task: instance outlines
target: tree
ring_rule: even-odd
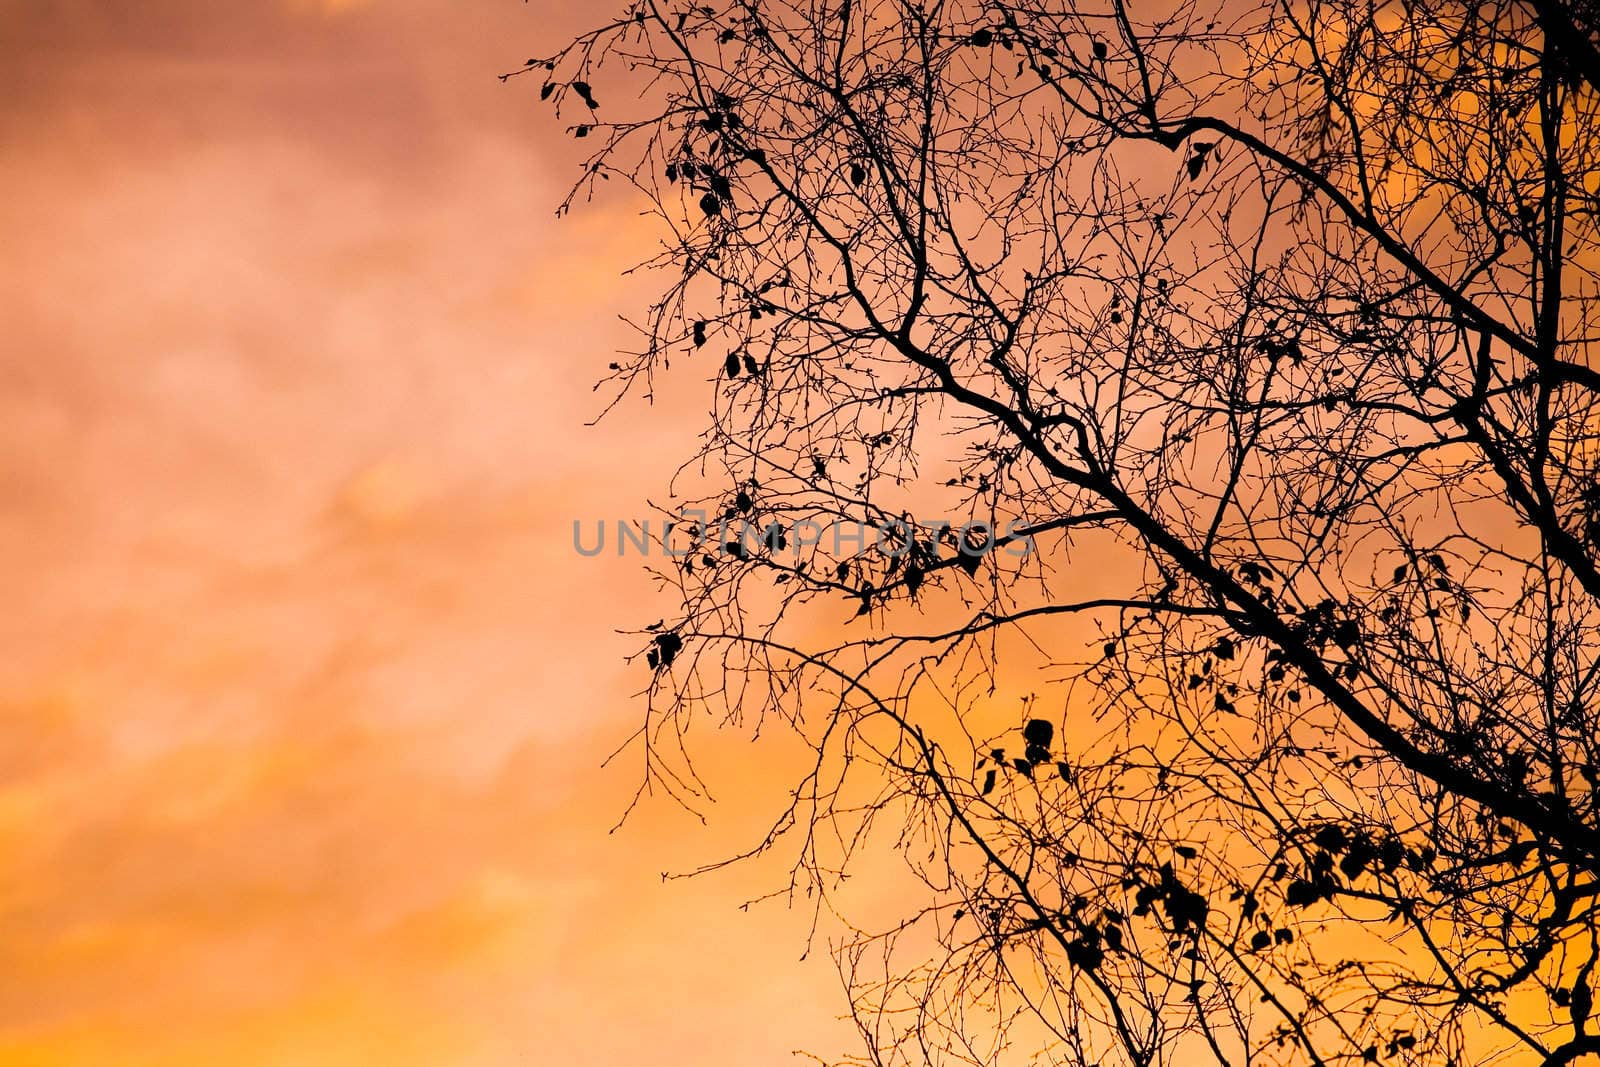
[[[900,920],[839,947],[869,1063],[1568,1063],[1600,1052],[1593,1006],[1600,888],[1600,489],[1595,368],[1600,63],[1593,7],[1550,0],[1266,0],[1253,7],[1215,0],[639,0],[526,72],[593,153],[563,210],[610,181],[643,195],[661,226],[661,297],[638,322],[641,346],[606,378],[620,398],[672,373],[710,382],[707,433],[675,483],[667,514],[696,508],[732,524],[657,568],[683,606],[646,641],[645,786],[700,801],[683,734],[697,718],[755,731],[781,724],[813,754],[761,850],[791,849],[794,890],[826,896],[865,850],[897,852],[920,886]],[[860,547],[836,532],[878,530]]]

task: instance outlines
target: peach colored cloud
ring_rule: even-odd
[[[660,809],[608,837],[633,780],[597,766],[632,727],[631,687],[612,628],[663,614],[633,562],[575,559],[568,544],[572,517],[623,514],[659,482],[693,412],[629,420],[626,435],[583,431],[629,295],[614,280],[644,239],[631,204],[613,203],[558,226],[550,212],[571,162],[528,96],[492,77],[576,16],[561,5],[351,4],[0,3],[8,28],[0,127],[9,147],[0,171],[0,322],[0,572],[9,604],[0,621],[0,968],[0,1061],[9,1064],[571,1064],[772,1062],[796,1046],[839,1048],[834,977],[820,953],[801,966],[805,915],[734,910],[762,874],[662,885],[659,871],[715,856],[749,825],[699,823]]]

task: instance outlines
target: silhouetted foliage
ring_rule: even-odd
[[[609,378],[620,396],[670,371],[708,382],[708,433],[681,473],[672,503],[782,531],[669,560],[658,571],[683,598],[670,632],[650,636],[645,784],[697,805],[704,793],[680,743],[691,720],[793,730],[816,754],[760,850],[793,849],[793,889],[821,899],[874,842],[924,886],[899,922],[839,949],[870,1064],[1567,1063],[1600,1050],[1592,1013],[1600,887],[1600,458],[1591,338],[1597,323],[1600,56],[1592,4],[1296,1],[1258,3],[995,0],[640,0],[529,71],[594,152],[567,204],[621,178],[660,221],[662,297],[639,322],[641,345]],[[859,522],[896,531],[875,547],[793,535],[801,522]]]

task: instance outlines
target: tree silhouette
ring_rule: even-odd
[[[1600,446],[1590,342],[1597,323],[1600,62],[1593,5],[1555,2],[1114,0],[640,0],[525,72],[593,153],[563,210],[610,182],[644,196],[660,226],[661,297],[637,321],[641,344],[607,378],[619,399],[669,373],[710,382],[707,430],[663,512],[704,511],[718,533],[676,530],[655,572],[681,594],[681,614],[646,631],[645,783],[693,806],[704,798],[685,736],[695,721],[800,738],[812,754],[761,850],[790,849],[793,890],[824,899],[866,855],[897,854],[919,885],[899,921],[855,935],[837,950],[870,1064],[1568,1063],[1600,1052],[1600,1021],[1591,1021],[1600,889]],[[863,546],[837,534],[860,524],[878,531]]]

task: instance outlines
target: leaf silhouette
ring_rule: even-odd
[[[1574,1026],[1581,1028],[1589,1017],[1593,1006],[1593,994],[1586,980],[1580,975],[1573,985],[1569,1009]]]
[[[1048,720],[1040,719],[1031,719],[1024,728],[1023,733],[1024,740],[1029,744],[1045,749],[1049,749],[1053,741],[1054,729],[1053,723]]]
[[[682,640],[676,633],[666,632],[657,635],[654,640],[655,650],[662,667],[669,667],[684,645]]]
[[[905,572],[905,584],[910,595],[915,597],[923,582],[923,571],[914,565],[907,565]]]
[[[1315,903],[1321,898],[1322,894],[1316,884],[1306,879],[1296,879],[1289,886],[1285,893],[1285,901],[1290,907],[1303,908]]]
[[[1327,824],[1318,829],[1311,840],[1320,847],[1332,851],[1339,851],[1346,847],[1348,839],[1344,831],[1340,826],[1333,824]]]
[[[1209,911],[1209,905],[1205,897],[1180,885],[1173,884],[1168,890],[1163,900],[1163,905],[1173,925],[1175,932],[1182,933],[1193,927],[1198,928],[1204,927]]]
[[[1066,945],[1066,953],[1069,960],[1084,970],[1093,971],[1097,969],[1103,961],[1104,955],[1099,946],[1086,937],[1082,937]]]

